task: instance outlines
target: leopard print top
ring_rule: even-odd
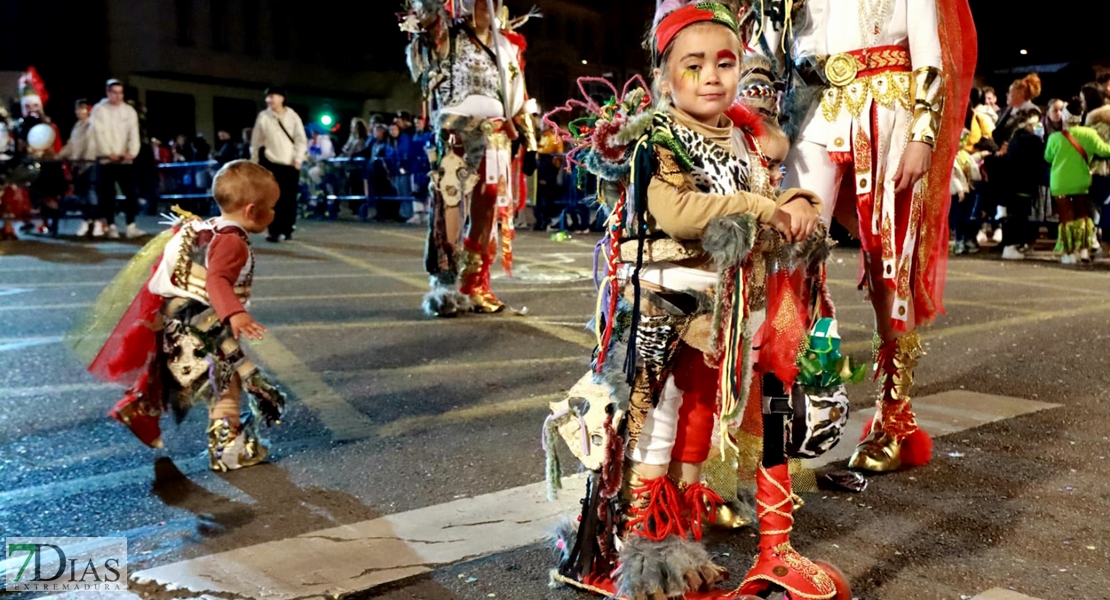
[[[669,113],[661,113],[656,123],[665,123],[673,134],[675,140],[684,150],[691,160],[692,166],[690,173],[697,189],[704,193],[732,194],[749,189],[749,166],[745,160],[727,149],[675,121]]]

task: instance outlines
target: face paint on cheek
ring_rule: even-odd
[[[688,80],[697,85],[700,81],[700,77],[701,71],[690,68],[683,70],[682,76],[684,80]]]

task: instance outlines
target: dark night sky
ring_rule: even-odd
[[[1041,2],[1020,3],[1015,0],[970,0],[979,33],[979,73],[993,86],[1004,89],[1016,74],[991,74],[1001,69],[1066,62],[1074,63],[1064,73],[1044,74],[1046,98],[1073,93],[1080,83],[1091,79],[1090,62],[1110,57],[1105,12],[1106,0],[1057,0],[1056,4]],[[22,69],[27,64],[37,64],[62,103],[80,95],[98,97],[106,73],[106,60],[100,48],[74,48],[79,32],[106,26],[95,1],[58,11],[59,0],[0,0],[0,20],[21,24],[0,42],[0,70]],[[401,0],[371,0],[347,17],[314,24],[315,28],[328,31],[336,61],[361,63],[391,70],[404,70],[403,54],[404,36],[396,28],[396,12],[400,11]],[[513,9],[551,2],[566,3],[595,7],[605,15],[604,21],[639,33],[646,25],[638,12],[650,12],[655,0],[508,0]],[[524,33],[532,36],[542,25],[530,24]],[[1019,10],[1020,4],[1030,8]]]

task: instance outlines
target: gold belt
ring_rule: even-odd
[[[909,50],[901,46],[880,46],[862,50],[856,50],[827,57],[824,61],[824,71],[826,78],[832,86],[843,87],[860,78],[892,71],[909,71],[912,66]]]

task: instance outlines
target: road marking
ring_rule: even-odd
[[[499,369],[537,367],[560,364],[578,364],[585,368],[589,365],[590,359],[587,355],[576,355],[570,356],[562,356],[526,359],[514,359],[491,361],[466,361],[462,362],[440,361],[414,365],[368,369],[333,371],[324,370],[321,374],[332,378],[350,378],[372,376],[378,374],[393,374],[412,375],[430,373],[438,373],[448,370],[470,370],[475,372],[488,371]]]
[[[1002,588],[994,588],[973,597],[971,600],[1039,600],[1039,599]]]
[[[45,395],[58,395],[72,393],[85,393],[109,390],[118,390],[122,391],[125,387],[115,384],[88,382],[90,383],[19,387],[0,387],[0,398],[7,399]]]
[[[381,298],[404,297],[422,297],[426,292],[421,291],[353,293],[344,294],[258,297],[251,298],[252,304],[262,303],[266,304],[288,302],[317,302],[334,300],[372,299]],[[95,304],[91,302],[79,303],[39,304],[0,306],[0,312],[17,311],[66,310],[90,308]],[[539,287],[528,287],[514,288],[511,293],[528,293],[549,292],[553,289],[549,285]],[[559,287],[559,292],[582,292],[595,291],[592,286]]]
[[[291,351],[270,334],[260,341],[251,342],[250,346],[260,359],[277,378],[279,385],[290,390],[295,394],[298,401],[314,411],[331,433],[333,440],[344,441],[363,439],[373,435],[374,425],[371,420],[349,403],[324,382],[320,374],[313,371]]]
[[[376,433],[383,438],[389,438],[437,427],[542,408],[549,409],[549,403],[567,398],[565,391],[540,396],[479,405],[458,409],[435,415],[401,418],[379,428]]]
[[[508,368],[529,368],[556,365],[578,365],[586,368],[589,363],[589,357],[584,355],[573,355],[526,359],[514,359],[494,361],[436,362],[413,365],[344,371],[322,371],[319,375],[334,378],[346,379],[379,375],[416,375],[449,371],[467,370],[476,372]],[[64,394],[109,391],[123,391],[123,386],[109,383],[90,382],[86,383],[19,387],[0,387],[0,399],[9,399],[47,395],[55,396]]]
[[[7,341],[0,342],[0,352],[20,350],[35,346],[56,344],[64,339],[60,336],[54,336],[50,337],[31,337],[19,339],[10,339]]]
[[[561,516],[577,514],[585,487],[582,474],[563,479],[564,489],[553,504],[544,501],[546,486],[543,482],[275,541],[151,569],[135,574],[136,580],[200,592],[234,594],[250,597],[260,588],[266,589],[268,599],[288,600],[361,591],[447,565],[533,544],[543,540]],[[938,437],[987,423],[1059,406],[1040,402],[956,390],[914,400],[918,415]],[[499,404],[531,407],[561,395],[553,395]],[[1021,597],[998,596],[999,591],[991,590],[977,600],[1027,600]],[[867,415],[861,411],[852,421],[855,426]],[[842,445],[850,452],[852,444],[846,443]],[[494,405],[474,408],[487,410]]]
[[[326,273],[322,274],[282,275],[259,276],[254,278],[254,282],[266,281],[311,280],[378,277],[382,275],[361,273],[339,273],[331,274]],[[111,281],[74,281],[72,282],[15,283],[0,284],[2,286],[9,285],[32,289],[51,288],[86,287],[104,287]],[[6,289],[1,286],[0,290]]]
[[[964,390],[953,390],[911,400],[919,426],[935,438],[948,435],[990,423],[1040,411],[1059,408],[1063,405],[1009,397],[986,394]],[[848,459],[854,450],[853,435],[862,430],[863,424],[874,416],[875,409],[870,407],[864,410],[852,412],[845,428],[845,437],[832,450],[818,458],[802,461],[808,468],[816,469],[831,463]]]
[[[584,476],[564,478],[564,489],[556,502],[547,502],[545,483],[533,484],[280,540],[198,558],[134,573],[131,578],[141,583],[153,582],[177,590],[252,598],[262,589],[269,600],[291,600],[308,597],[334,597],[431,571],[436,567],[513,549],[543,539],[565,513],[574,510],[584,492]]]
[[[302,248],[319,253],[349,265],[376,275],[411,285],[418,288],[428,289],[428,278],[405,274],[394,270],[374,265],[366,261],[346,255],[337,251],[313,245],[301,243]]]

